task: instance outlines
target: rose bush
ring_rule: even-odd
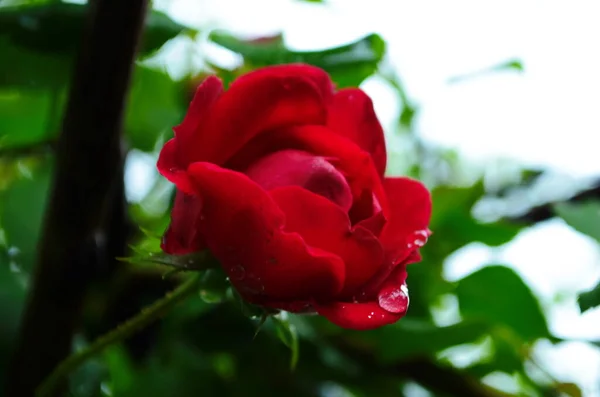
[[[162,249],[169,254],[185,254],[208,249],[220,262],[234,287],[250,303],[293,312],[316,312],[343,328],[370,329],[398,321],[407,311],[406,265],[420,260],[418,249],[427,241],[431,204],[429,192],[421,183],[407,178],[385,177],[386,149],[383,132],[369,97],[359,89],[343,89],[336,92],[328,75],[320,69],[306,65],[296,64],[263,68],[239,77],[225,92],[220,80],[213,76],[206,78],[198,88],[183,122],[174,129],[175,137],[164,145],[158,161],[158,169],[177,189],[170,225],[164,236]]]

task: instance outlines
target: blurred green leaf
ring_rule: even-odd
[[[286,345],[291,351],[290,366],[291,369],[294,370],[298,362],[299,356],[299,344],[298,333],[294,324],[291,324],[287,318],[282,318],[279,316],[271,316],[270,318],[275,326],[275,330],[278,337],[280,341]]]
[[[81,35],[87,6],[81,4],[54,2],[54,3],[0,8],[0,50],[3,60],[0,64],[0,88],[36,89],[47,88],[65,90],[71,76],[71,68]],[[159,11],[152,11],[147,19],[143,43],[140,51],[141,55],[149,55],[158,49],[168,40],[179,34],[184,28]],[[149,95],[157,101],[161,96]]]
[[[87,4],[52,2],[53,3],[0,8],[0,35],[7,35],[13,43],[21,47],[38,52],[66,55],[71,55],[77,49],[87,15]],[[146,55],[160,48],[165,42],[174,37],[184,30],[183,26],[175,22],[162,12],[152,10],[148,17],[140,51],[142,55]]]
[[[0,50],[3,60],[0,64],[0,88],[6,89],[17,88],[21,89],[58,88],[64,87],[67,83],[70,76],[70,71],[72,62],[72,58],[63,56],[61,54],[37,52],[29,48],[20,47],[17,43],[11,42],[8,36],[0,34]]]
[[[132,88],[129,95],[125,121],[125,131],[132,147],[144,151],[153,151],[158,139],[162,133],[176,125],[181,121],[188,105],[184,101],[184,87],[182,83],[176,83],[164,72],[142,66],[139,66],[134,70]]]
[[[600,305],[600,283],[589,291],[580,294],[578,299],[578,303],[581,311],[583,312]]]
[[[181,121],[188,105],[184,102],[183,83],[175,82],[165,73],[142,65],[136,65],[125,117],[125,133],[132,147],[144,151],[152,151],[163,133]],[[66,100],[66,87],[38,90],[14,90],[0,91],[0,148],[22,148],[54,139],[58,135],[62,118],[62,114]]]
[[[480,242],[492,246],[497,246],[506,243],[516,236],[521,229],[522,225],[501,221],[490,223],[483,223],[473,218],[471,210],[475,203],[484,196],[483,183],[480,181],[469,188],[441,186],[432,190],[433,212],[429,228],[435,232],[430,241],[425,247],[424,252],[428,250],[435,250],[435,256],[441,260],[454,251],[472,242]],[[439,240],[436,236],[442,236]]]
[[[69,393],[68,397],[103,397],[106,395],[102,392],[101,385],[101,381],[105,376],[106,370],[103,364],[97,360],[89,360],[76,370],[69,376]]]
[[[539,338],[550,337],[546,321],[538,301],[524,281],[511,269],[503,266],[495,265],[485,267],[467,276],[459,281],[456,288],[461,313],[466,318],[485,320],[493,324],[503,325],[510,328],[526,342],[533,342]]]
[[[381,37],[375,34],[368,35],[350,44],[330,49],[319,51],[296,51],[288,49],[284,44],[282,35],[256,40],[242,40],[224,32],[216,31],[211,33],[210,39],[217,44],[243,56],[245,61],[253,67],[290,63],[307,63],[321,68],[327,71],[340,88],[345,87],[357,86],[368,77],[374,74],[385,52],[385,42]]]
[[[2,325],[0,327],[0,390],[4,390],[4,378],[3,374],[7,373],[8,367],[8,362],[17,334],[21,316],[24,307],[26,295],[24,285],[20,278],[23,276],[10,269],[10,261],[3,251],[0,257],[0,317]]]
[[[576,230],[593,238],[600,243],[600,201],[586,201],[588,202],[577,203],[565,202],[554,204],[554,212],[563,219],[570,226]]]
[[[135,371],[130,358],[122,345],[114,345],[107,349],[104,354],[104,358],[109,374],[109,386],[113,394],[117,396],[134,388],[135,386]]]
[[[15,181],[4,191],[0,193],[0,226],[5,229],[7,244],[19,251],[15,258],[16,264],[29,274],[35,262],[37,245],[40,235],[43,217],[49,192],[51,178],[53,169],[51,161],[47,160],[44,164],[35,168],[31,178],[22,178]]]
[[[518,59],[510,59],[500,63],[474,72],[465,74],[450,78],[448,83],[455,83],[481,76],[487,75],[491,73],[495,73],[505,71],[509,71],[524,72],[524,67],[522,61]]]
[[[53,90],[39,91],[10,90],[8,91],[0,91],[0,150],[7,148],[22,148],[48,141],[56,137],[58,133],[64,99],[64,90],[52,91]]]
[[[363,333],[358,339],[367,340],[373,344],[380,359],[386,362],[392,362],[401,359],[424,355],[431,356],[438,352],[453,346],[475,342],[489,333],[490,327],[487,323],[479,321],[462,321],[453,325],[440,327],[428,321],[405,318],[396,324]]]
[[[583,393],[579,386],[577,384],[573,383],[559,383],[554,386],[554,389],[559,392],[564,394],[570,397],[583,397]]]

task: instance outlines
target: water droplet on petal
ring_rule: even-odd
[[[245,268],[241,265],[237,265],[233,267],[229,270],[229,272],[230,278],[234,281],[241,281],[245,278],[246,274]]]
[[[423,247],[426,243],[430,234],[431,233],[427,230],[418,230],[413,233],[409,239],[408,248],[419,247]]]
[[[409,303],[409,299],[407,286],[404,284],[398,287],[388,287],[381,290],[378,296],[378,302],[380,307],[389,312],[394,313],[400,313],[404,312],[408,309]]]

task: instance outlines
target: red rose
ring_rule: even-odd
[[[371,99],[361,89],[344,89],[336,92],[328,75],[319,68],[297,64],[263,68],[238,78],[225,93],[219,78],[210,76],[199,86],[183,123],[175,128],[175,137],[166,143],[160,154],[158,169],[177,189],[171,224],[164,237],[162,249],[169,254],[183,254],[208,249],[220,262],[234,286],[245,299],[252,303],[293,312],[317,312],[343,328],[370,329],[398,321],[407,311],[406,265],[421,260],[417,249],[427,241],[431,206],[430,194],[421,183],[407,178],[385,178],[386,152],[383,132],[374,112]]]

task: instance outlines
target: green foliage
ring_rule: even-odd
[[[588,291],[581,294],[580,295],[578,300],[579,306],[582,312],[600,305],[600,283],[592,289]]]
[[[53,3],[0,8],[0,36],[7,36],[13,44],[27,50],[38,52],[70,57],[77,49],[81,39],[88,8],[86,4],[51,2]],[[175,22],[162,12],[152,11],[148,17],[140,51],[142,55],[147,55],[157,50],[168,40],[173,38],[184,30],[183,26]]]
[[[80,39],[87,6],[69,3],[52,3],[48,4],[4,8],[0,8],[0,53],[5,61],[0,62],[0,148],[19,148],[55,139],[60,129],[74,56]],[[182,83],[176,83],[164,72],[141,65],[136,65],[127,108],[125,128],[132,146],[144,151],[152,151],[161,135],[181,120],[187,106]],[[163,13],[152,11],[147,18],[143,45],[140,51],[140,56],[147,56],[155,52],[167,41],[182,32],[184,27],[176,23]]]
[[[546,321],[539,303],[529,288],[514,271],[504,266],[495,265],[485,267],[461,279],[457,284],[456,291],[459,301],[461,314],[466,318],[481,319],[486,320],[492,324],[501,324],[508,327],[526,342],[531,343],[538,339],[550,336],[547,326]]]
[[[588,201],[581,203],[573,203],[565,202],[554,204],[554,211],[559,216],[568,224],[576,230],[593,238],[600,243],[600,201]]]
[[[386,362],[393,362],[403,359],[407,359],[420,356],[432,356],[445,349],[458,345],[467,344],[485,337],[490,331],[490,325],[480,321],[462,321],[453,325],[440,327],[426,321],[407,318],[402,321],[390,326],[368,332],[364,337],[373,343],[380,359]]]
[[[441,254],[444,258],[454,250],[474,241],[478,241],[491,246],[498,246],[508,242],[519,232],[522,226],[501,221],[490,223],[483,223],[474,219],[470,213],[475,203],[484,196],[484,188],[481,181],[470,187],[455,187],[441,186],[434,189],[432,193],[433,205],[434,210],[430,228],[436,232],[434,233],[444,237],[438,243]]]
[[[335,48],[318,51],[295,51],[289,49],[285,46],[282,35],[251,41],[243,40],[224,32],[215,31],[211,33],[210,39],[217,44],[243,56],[246,63],[253,68],[268,65],[290,63],[308,63],[322,68],[328,72],[338,87],[352,87],[357,86],[368,77],[374,73],[385,52],[385,43],[381,37],[375,34],[371,34],[349,44]]]
[[[290,367],[293,371],[296,367],[299,359],[299,344],[298,333],[295,326],[286,318],[282,316],[271,316],[270,318],[275,326],[277,337],[290,349],[291,353],[290,363]]]
[[[164,72],[146,67],[139,66],[134,69],[132,86],[129,97],[125,122],[125,130],[132,146],[143,151],[153,151],[160,135],[179,123],[183,118],[187,105],[184,100],[184,83],[176,83]]]
[[[1,225],[4,230],[7,245],[17,252],[13,258],[16,265],[27,273],[31,271],[36,258],[36,248],[39,240],[43,217],[49,191],[53,167],[51,161],[47,160],[37,165],[32,171],[31,177],[21,177],[9,185],[7,189],[0,192],[0,219]]]

